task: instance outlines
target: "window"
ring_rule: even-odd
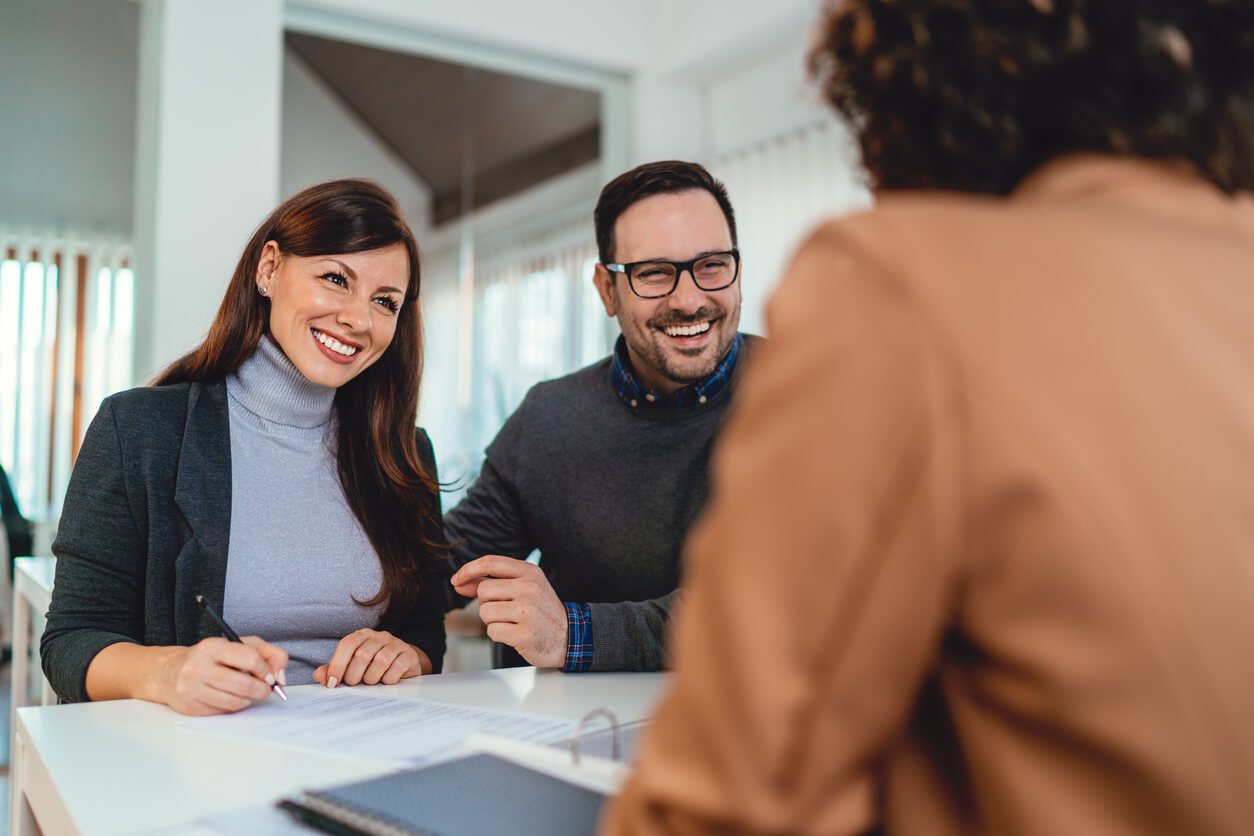
[[[596,252],[586,220],[581,216],[578,226],[550,232],[521,244],[489,252],[487,257],[475,259],[474,294],[461,294],[459,271],[464,262],[448,253],[435,253],[429,260],[431,281],[424,286],[426,346],[423,393],[419,420],[431,435],[436,448],[442,480],[463,489],[478,471],[485,448],[535,383],[561,376],[607,356],[618,326],[606,316],[592,283]],[[459,403],[457,384],[469,364],[468,399]],[[461,497],[458,489],[444,499],[449,508]],[[468,328],[474,339],[460,341],[462,329]]]
[[[23,514],[38,519],[57,515],[80,439],[102,398],[131,384],[134,279],[127,247],[112,242],[69,244],[62,240],[18,241],[0,230],[0,334],[0,463],[8,473]]]
[[[870,207],[871,197],[862,178],[857,146],[847,130],[832,118],[735,151],[719,155],[708,166],[712,174],[725,182],[736,213],[740,249],[744,260],[744,274],[741,331],[763,334],[765,302],[786,269],[794,251],[812,229],[827,218]]]

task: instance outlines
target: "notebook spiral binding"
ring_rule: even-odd
[[[410,827],[398,825],[388,819],[368,812],[359,807],[350,806],[342,802],[333,802],[307,793],[299,803],[284,801],[280,805],[307,823],[329,833],[340,833],[350,836],[358,834],[370,834],[374,836],[414,836],[415,831]],[[301,815],[302,810],[308,814]]]

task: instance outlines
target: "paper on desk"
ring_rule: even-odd
[[[266,701],[235,714],[185,720],[179,724],[182,729],[284,745],[334,754],[400,761],[417,761],[459,744],[471,733],[484,732],[532,742],[547,742],[570,735],[574,722],[537,715],[498,711],[422,700],[358,693],[345,689],[291,693],[289,702]]]

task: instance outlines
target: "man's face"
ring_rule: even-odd
[[[690,272],[684,271],[673,294],[657,299],[640,299],[632,290],[624,273],[611,274],[604,266],[598,264],[594,280],[608,315],[617,317],[635,371],[646,387],[668,394],[709,377],[728,351],[738,328],[741,299],[740,279],[722,290],[706,291],[698,288]],[[623,264],[658,259],[685,261],[702,255],[733,250],[730,230],[715,197],[702,189],[678,193],[654,195],[636,202],[621,214],[614,227],[615,261]]]

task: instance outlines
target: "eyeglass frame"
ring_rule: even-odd
[[[684,272],[688,272],[697,288],[706,292],[716,292],[732,286],[738,280],[741,267],[741,259],[738,247],[734,247],[730,250],[707,253],[687,261],[678,261],[658,258],[626,263],[601,262],[601,265],[611,272],[623,273],[633,294],[642,299],[662,299],[674,293]],[[675,277],[671,288],[667,292],[654,296],[646,296],[637,291],[631,277],[631,269],[646,264],[668,264],[676,269]],[[706,288],[701,285],[695,275],[695,266],[697,262],[722,255],[731,255],[735,262],[735,271],[728,283],[716,288]]]

